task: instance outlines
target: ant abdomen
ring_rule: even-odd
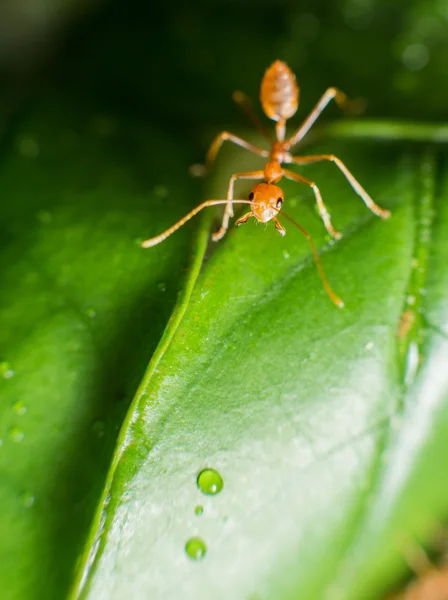
[[[265,114],[274,121],[285,121],[294,115],[298,108],[299,96],[299,90],[295,75],[285,63],[277,59],[266,71],[261,83],[260,94],[260,100]]]

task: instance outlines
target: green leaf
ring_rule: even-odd
[[[305,172],[319,184],[335,224],[345,233],[340,243],[330,243],[315,210],[310,191],[285,182],[285,209],[314,235],[328,278],[347,306],[338,310],[325,294],[306,242],[291,225],[282,240],[272,226],[249,223],[237,231],[233,228],[206,261],[196,282],[196,266],[192,271],[193,294],[185,294],[177,310],[186,311],[181,321],[169,325],[170,343],[157,351],[123,428],[96,520],[80,568],[79,580],[73,594],[88,598],[175,597],[181,588],[183,597],[255,597],[259,598],[322,597],[331,590],[338,597],[375,597],[404,566],[400,536],[421,530],[428,517],[435,518],[448,499],[448,487],[439,483],[445,468],[439,448],[446,436],[448,380],[441,367],[447,356],[446,334],[441,331],[447,324],[446,277],[446,173],[433,146],[408,152],[396,144],[384,146],[374,142],[332,141],[313,149],[313,153],[333,152],[342,158],[379,204],[392,209],[393,217],[384,223],[368,211],[333,164],[318,164]],[[204,496],[196,480],[203,468],[214,468],[225,481],[221,493]],[[217,181],[220,188],[236,163],[246,169],[243,154],[228,151]],[[199,561],[193,560],[185,546],[191,538],[203,540]],[[174,239],[151,251],[160,258]],[[388,561],[382,564],[387,539]],[[428,139],[438,134],[428,126]],[[421,490],[422,472],[425,476],[424,495]]]
[[[110,0],[92,21],[77,28],[55,54],[57,65],[45,86],[29,89],[39,78],[13,76],[0,82],[0,253],[0,505],[2,598],[20,600],[72,597],[107,598],[147,597],[296,598],[377,598],[408,570],[404,557],[409,544],[423,541],[448,504],[444,460],[447,429],[447,280],[446,124],[427,124],[446,117],[447,14],[442,5],[420,0],[282,3],[279,10],[268,3],[226,2],[153,4]],[[196,218],[156,249],[142,250],[139,242],[162,231],[206,197],[223,197],[230,172],[261,166],[233,147],[223,151],[216,177],[203,191],[187,174],[191,163],[203,160],[206,145],[222,128],[241,134],[243,119],[231,102],[231,91],[241,88],[256,101],[262,72],[276,57],[287,61],[300,82],[300,121],[330,84],[367,101],[366,115],[312,131],[302,152],[336,152],[377,201],[393,210],[387,223],[370,214],[333,164],[314,165],[302,171],[318,182],[336,225],[346,237],[331,245],[306,187],[285,183],[285,210],[312,232],[330,283],[347,304],[342,311],[333,306],[324,291],[306,241],[290,222],[283,240],[273,228],[249,222],[217,244],[208,243],[212,219],[217,227],[219,208]],[[31,30],[34,17],[12,31],[0,31],[0,42]],[[211,473],[207,484],[197,478],[204,468],[221,473],[222,490]],[[319,123],[340,115],[336,106],[328,108]],[[26,91],[27,106],[17,106]]]
[[[117,431],[146,365],[146,357],[154,351],[175,303],[184,266],[190,260],[184,248],[192,232],[185,228],[162,255],[142,251],[139,242],[161,225],[168,225],[171,218],[165,207],[174,202],[181,211],[191,205],[197,192],[187,170],[191,157],[177,140],[177,154],[170,160],[177,177],[147,178],[147,156],[158,173],[173,142],[159,131],[130,118],[95,111],[95,106],[74,106],[52,92],[25,117],[4,142],[0,186],[2,201],[0,328],[1,451],[0,526],[2,533],[0,577],[6,598],[60,598],[64,594],[83,541],[81,534],[88,528],[116,439]],[[151,152],[155,143],[161,154]]]

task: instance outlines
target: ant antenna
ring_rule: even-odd
[[[165,231],[157,236],[143,241],[141,245],[144,248],[152,247],[160,243],[176,231],[199,212],[206,207],[224,204],[251,204],[252,202],[248,200],[208,200],[198,205],[186,215]]]
[[[344,306],[344,302],[334,292],[328,282],[319,259],[317,251],[311,236],[308,231],[299,224],[292,218],[286,214],[282,211],[278,211],[278,214],[280,214],[288,220],[298,228],[308,241],[311,248],[318,271],[324,286],[326,292],[335,305],[341,308],[345,307]]]
[[[273,137],[268,130],[267,130],[258,117],[253,108],[253,105],[249,97],[241,91],[237,90],[233,92],[232,97],[235,103],[239,105],[246,115],[252,122],[262,135],[268,139],[271,143],[275,141]]]

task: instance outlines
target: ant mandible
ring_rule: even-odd
[[[339,158],[331,154],[307,156],[293,156],[290,151],[301,141],[330,101],[334,99],[342,109],[350,103],[347,96],[337,88],[331,87],[323,95],[311,112],[291,137],[285,139],[286,123],[297,111],[299,100],[299,87],[294,74],[284,62],[276,59],[266,71],[261,83],[260,94],[261,105],[266,116],[276,122],[275,128],[276,138],[272,138],[253,112],[249,99],[241,92],[234,92],[234,100],[241,105],[256,127],[269,141],[271,145],[270,150],[265,150],[242,139],[226,131],[221,132],[212,143],[207,155],[206,162],[207,168],[211,167],[223,142],[227,140],[268,160],[263,170],[236,173],[231,176],[226,199],[208,200],[200,204],[163,233],[141,243],[144,248],[155,246],[163,241],[204,208],[220,204],[226,204],[220,229],[212,235],[213,241],[218,241],[224,236],[228,228],[229,220],[233,215],[233,204],[250,204],[250,210],[234,222],[237,227],[253,217],[260,222],[274,221],[275,227],[283,237],[287,232],[277,217],[281,214],[301,231],[309,242],[326,291],[336,305],[343,306],[342,300],[338,298],[329,285],[319,261],[317,253],[309,233],[281,210],[283,202],[283,191],[277,184],[283,177],[310,186],[314,193],[319,213],[328,232],[335,239],[341,239],[341,233],[334,228],[318,187],[314,182],[281,166],[283,164],[305,165],[322,161],[331,161],[340,169],[354,190],[373,213],[384,219],[389,217],[391,213],[376,204]],[[234,199],[234,185],[236,181],[245,179],[264,180],[255,185],[249,193],[248,200]]]

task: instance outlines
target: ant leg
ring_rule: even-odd
[[[344,175],[354,190],[361,198],[369,209],[378,216],[384,219],[388,218],[390,215],[390,211],[382,208],[376,204],[366,191],[359,183],[340,159],[333,155],[314,155],[316,156],[300,157],[292,157],[292,162],[295,164],[301,165],[324,161],[330,161],[334,163]]]
[[[342,238],[342,234],[336,230],[333,226],[331,222],[330,216],[325,206],[319,189],[316,184],[312,181],[305,178],[300,175],[295,173],[288,170],[283,170],[283,175],[287,178],[294,181],[305,184],[311,187],[314,193],[320,215],[328,232],[333,238],[338,239]]]
[[[210,170],[218,152],[222,146],[223,142],[227,140],[266,159],[269,155],[269,152],[258,147],[226,131],[223,131],[215,138],[210,147],[206,157],[206,169]]]
[[[323,283],[326,292],[335,305],[341,308],[344,306],[344,302],[336,295],[330,286],[326,277],[319,258],[318,253],[315,246],[312,238],[308,231],[288,215],[283,212],[280,213],[289,221],[297,227],[307,240],[310,246],[318,271]]]
[[[252,103],[249,97],[243,92],[238,90],[233,93],[233,98],[234,102],[238,104],[254,125],[260,132],[271,144],[275,141],[272,136],[264,126],[254,111]]]
[[[342,92],[336,88],[332,87],[326,91],[308,116],[299,127],[295,133],[291,136],[287,142],[288,149],[292,148],[295,145],[303,138],[315,122],[324,109],[326,108],[330,101],[334,99],[338,105],[342,108],[349,103],[348,97]]]
[[[239,218],[235,221],[235,226],[239,226],[242,224],[246,223],[250,217],[254,216],[251,210],[250,212],[246,213]]]
[[[273,220],[275,225],[275,229],[279,232],[282,237],[286,234],[286,230],[284,227],[277,218],[274,217]]]
[[[233,174],[230,179],[228,188],[227,199],[228,201],[225,208],[222,224],[219,230],[212,235],[212,241],[219,241],[225,234],[228,228],[229,220],[233,215],[233,205],[232,205],[235,181],[241,179],[264,179],[264,171],[258,169],[257,171],[245,172]]]

